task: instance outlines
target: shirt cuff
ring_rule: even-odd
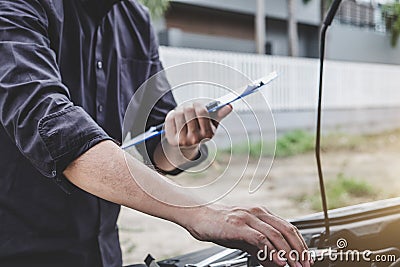
[[[159,172],[165,175],[172,175],[174,176],[179,174],[189,169],[198,165],[207,159],[208,155],[208,149],[207,145],[203,144],[201,144],[197,155],[194,159],[183,164],[174,170],[170,171],[166,171],[159,169],[157,169]]]

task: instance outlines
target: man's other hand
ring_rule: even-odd
[[[313,264],[312,260],[308,258],[308,248],[297,228],[285,220],[271,213],[266,209],[261,207],[249,208],[216,207],[212,205],[210,206],[201,208],[192,219],[192,223],[186,227],[191,234],[197,239],[203,241],[209,241],[227,247],[240,249],[249,253],[257,257],[260,250],[267,253],[265,261],[260,262],[265,266],[284,266],[287,264],[292,267],[309,267]],[[292,255],[299,255],[298,260],[294,260]],[[288,260],[281,260],[284,258]]]
[[[229,105],[222,108],[216,112],[215,116],[210,116],[205,106],[199,102],[195,102],[188,105],[179,106],[167,114],[165,124],[165,136],[169,144],[173,146],[178,146],[182,148],[190,148],[197,145],[204,140],[211,139],[214,135],[217,128],[221,120],[225,117],[232,111],[232,107]]]

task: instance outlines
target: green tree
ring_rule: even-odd
[[[148,8],[150,13],[153,18],[158,18],[162,17],[166,10],[168,9],[169,5],[169,0],[139,0],[139,2],[140,2]]]
[[[390,33],[391,37],[391,43],[392,47],[396,47],[400,36],[400,4],[398,0],[395,1],[397,2],[387,4],[383,6],[382,10],[382,14],[385,20],[386,28]]]

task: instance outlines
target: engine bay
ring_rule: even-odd
[[[330,221],[330,235],[325,237],[324,226],[324,213],[317,213],[291,221],[300,231],[310,249],[309,255],[313,257],[316,267],[348,267],[352,266],[363,267],[393,267],[400,266],[400,235],[398,229],[400,229],[400,198],[396,198],[351,206],[329,211]],[[229,249],[216,246],[212,248],[157,262],[160,267],[255,267],[260,265],[256,257],[235,249]]]

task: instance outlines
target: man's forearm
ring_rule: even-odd
[[[186,195],[163,177],[135,159],[123,151],[111,141],[104,141],[92,148],[68,166],[64,174],[73,184],[90,193],[106,200],[129,207],[136,210],[171,221],[188,228],[191,223],[189,220],[201,209],[203,210],[207,208],[184,208],[172,206],[165,203],[175,202],[190,204],[189,205],[193,206],[197,205],[196,200],[191,197]],[[152,192],[166,202],[160,201],[155,199],[151,196]],[[141,186],[147,188],[145,192]],[[137,182],[140,181],[140,187]]]

